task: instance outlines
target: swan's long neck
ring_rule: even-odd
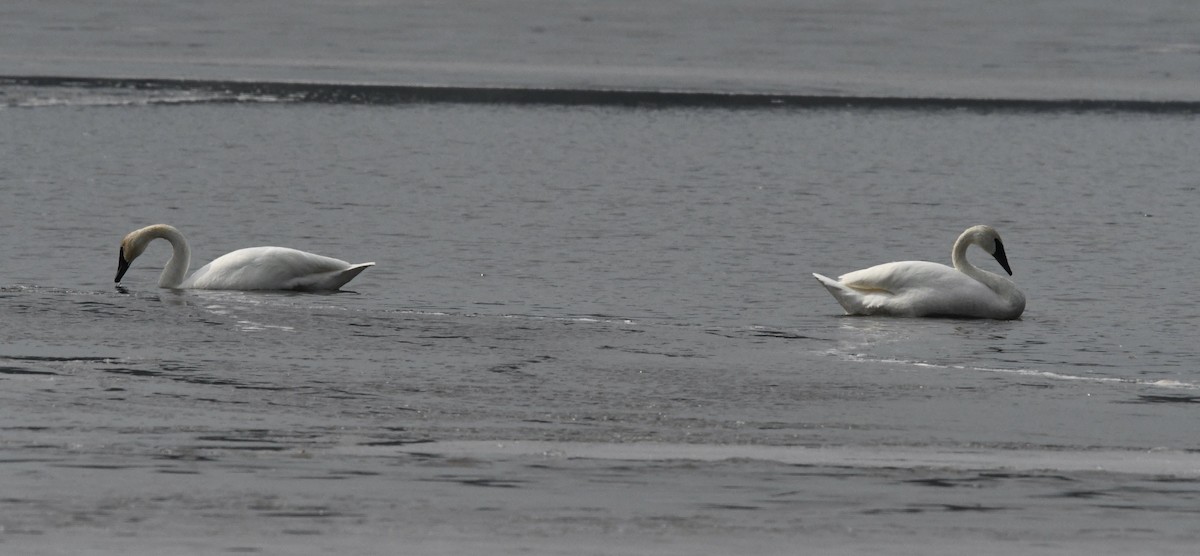
[[[159,286],[165,288],[177,288],[183,283],[190,265],[190,249],[182,233],[170,225],[156,225],[144,229],[147,241],[158,238],[166,239],[171,245],[173,250],[172,256],[164,268],[159,281]]]
[[[973,277],[980,271],[969,262],[966,257],[966,253],[969,246],[974,243],[973,239],[969,233],[964,233],[958,237],[952,248],[952,263],[954,268]]]

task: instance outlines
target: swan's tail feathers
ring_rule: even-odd
[[[863,314],[867,313],[862,293],[833,279],[817,273],[812,274],[830,293],[843,308],[847,314]]]
[[[339,289],[369,267],[374,266],[375,262],[355,264],[343,269],[325,272],[305,277],[302,282],[298,283],[291,289],[311,291],[334,291]]]
[[[337,274],[336,284],[331,289],[337,289],[351,280],[367,268],[375,265],[375,262],[369,262],[365,263],[355,264]]]

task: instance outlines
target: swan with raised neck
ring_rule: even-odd
[[[1023,313],[1026,302],[1024,295],[1009,278],[974,267],[966,258],[967,249],[974,244],[992,255],[1008,274],[1012,274],[1003,243],[995,229],[984,224],[967,228],[956,240],[951,253],[952,267],[926,261],[903,261],[887,263],[844,274],[836,280],[814,273],[816,277],[835,298],[848,314],[906,316],[914,317],[935,316],[1016,319]]]

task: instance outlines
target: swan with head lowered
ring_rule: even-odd
[[[122,239],[115,282],[119,283],[134,260],[156,239],[165,239],[172,245],[173,253],[159,278],[159,286],[165,288],[227,290],[281,290],[326,291],[336,290],[375,263],[351,264],[342,260],[288,248],[267,246],[240,249],[221,256],[187,276],[190,260],[190,249],[182,233],[170,225],[156,224],[130,232]]]
[[[952,267],[932,262],[916,261],[891,262],[844,274],[836,280],[814,273],[815,278],[829,291],[848,314],[914,317],[958,317],[1004,319],[1017,319],[1025,309],[1025,297],[1008,278],[974,267],[966,258],[967,247],[975,245],[992,255],[1008,274],[1012,274],[1000,236],[991,226],[979,225],[966,229],[955,242],[952,251]]]

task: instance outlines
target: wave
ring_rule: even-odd
[[[59,95],[49,94],[9,95],[5,106],[16,108],[73,107],[108,107],[229,103],[258,102],[279,102],[268,98],[259,98],[240,95],[233,97],[214,94],[180,92],[176,94],[147,96],[131,96],[121,92],[108,93],[99,92],[91,94]]]
[[[16,83],[0,78],[0,97],[4,100],[0,106],[12,108],[79,107],[111,107],[232,103],[271,103],[288,102],[288,99],[268,95],[200,88],[164,88],[130,83],[106,85],[88,82],[64,82],[60,85],[44,86]]]
[[[97,90],[123,91],[125,95],[112,94],[53,97],[49,104],[75,102],[144,104],[230,102],[286,102],[389,105],[423,103],[524,104],[589,106],[758,108],[929,110],[959,110],[1025,112],[1123,112],[1200,114],[1200,101],[1163,101],[1135,100],[930,97],[826,95],[646,89],[491,87],[307,82],[44,76],[0,76],[0,87],[30,87],[44,89]],[[136,100],[138,94],[150,100]]]
[[[1200,390],[1200,383],[1196,383],[1169,379],[1150,380],[1129,378],[1079,375],[1047,370],[1023,368],[1004,368],[951,364],[942,364],[890,358],[871,358],[860,355],[843,353],[837,350],[828,350],[827,354],[837,356],[850,361],[901,365],[915,367],[1015,375],[1040,378],[1049,380],[1085,382],[1099,384],[1124,384],[1160,388],[1194,390]]]
[[[422,454],[428,456],[482,458],[518,458],[635,461],[688,461],[711,462],[734,460],[769,461],[792,465],[908,469],[1002,469],[1008,472],[1032,471],[1045,472],[1049,470],[1127,473],[1182,477],[1200,476],[1200,454],[1166,449],[1073,449],[1062,447],[1029,447],[1016,450],[985,446],[961,447],[885,446],[774,446],[743,444],[681,444],[648,442],[626,443],[512,440],[450,440],[380,446],[346,445],[330,448],[331,453],[363,456],[389,456],[399,454]]]

